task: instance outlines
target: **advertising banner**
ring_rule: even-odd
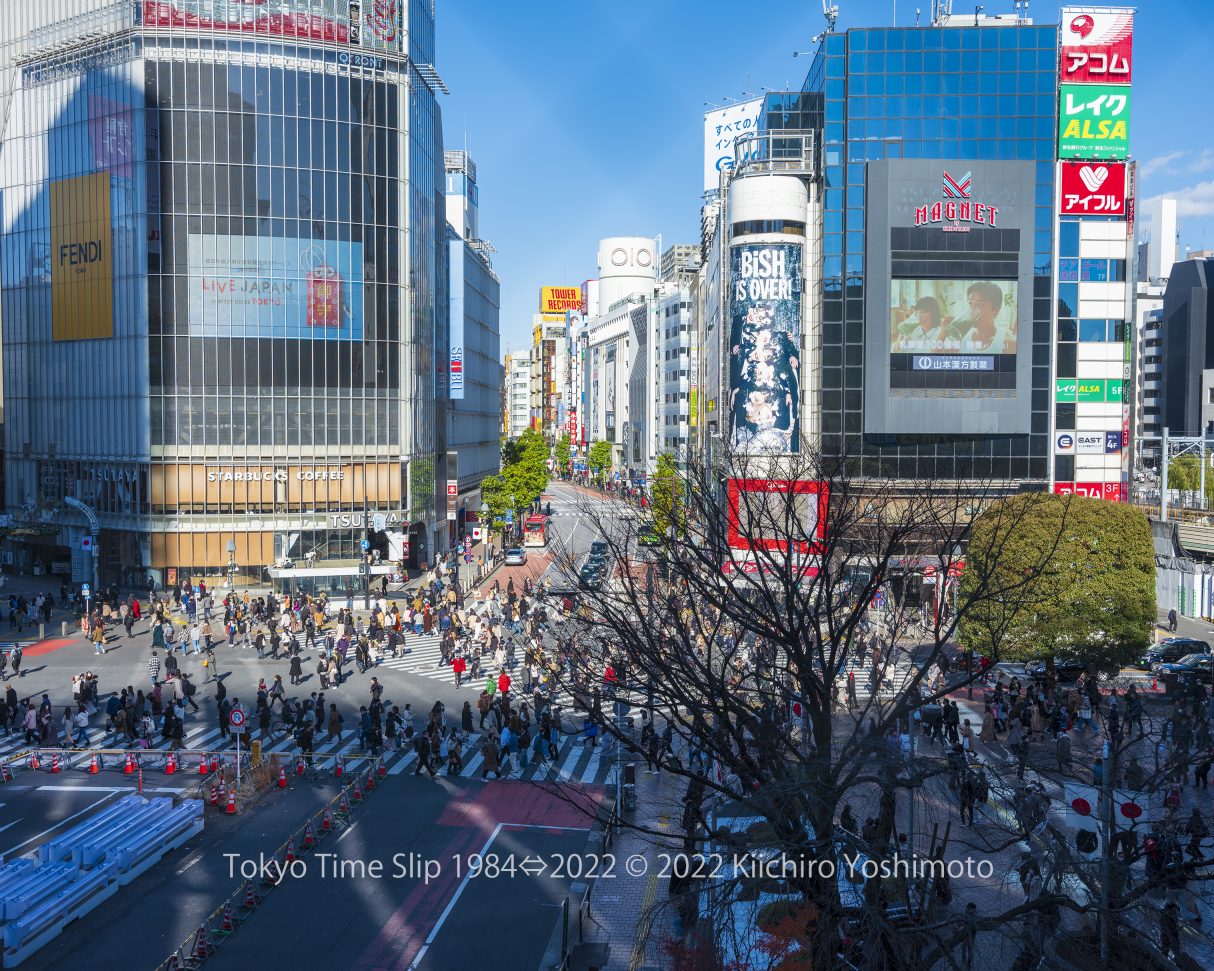
[[[1131,89],[1127,86],[1104,84],[1061,84],[1059,116],[1059,159],[1105,159],[1124,160],[1128,154]]]
[[[730,410],[730,444],[743,452],[799,453],[800,449],[800,352],[802,321],[802,247],[801,243],[750,244],[733,245],[730,251],[730,353],[729,376]]]
[[[995,355],[1017,353],[1017,281],[929,280],[892,280],[890,313],[891,354],[911,354],[925,358],[915,363],[914,370],[989,370],[994,362],[983,364]]]
[[[230,0],[143,0],[142,19],[145,27],[220,31],[293,38],[365,47],[376,50],[398,52],[403,49],[403,0],[276,0],[275,4]]]
[[[794,553],[805,554],[820,553],[825,536],[829,493],[828,483],[809,480],[750,479],[732,478],[727,481],[728,507],[728,523],[727,542],[732,549],[751,550],[760,549],[787,551],[791,545]]]
[[[540,291],[540,313],[547,316],[558,316],[563,319],[568,311],[581,312],[582,304],[582,292],[580,286],[541,286]]]
[[[733,168],[734,162],[734,142],[740,136],[752,134],[758,130],[759,119],[763,102],[761,98],[708,112],[704,116],[704,192],[715,191],[719,186],[719,172]]]
[[[1130,85],[1132,78],[1132,48],[1134,13],[1130,10],[1119,12],[1089,12],[1083,9],[1063,7],[1062,11],[1060,81],[1066,82],[1104,83]]]
[[[135,153],[134,110],[128,105],[95,95],[89,95],[89,136],[93,154],[93,167],[100,171],[107,170],[113,175],[123,178],[132,178],[134,174]]]
[[[1063,160],[1061,164],[1061,214],[1068,215],[1124,216],[1126,212],[1127,196],[1127,164],[1118,162],[1090,163]]]
[[[113,307],[111,202],[109,172],[53,181],[50,187],[52,335],[54,342],[112,337],[114,332]]]
[[[464,357],[465,351],[465,312],[464,239],[454,239],[449,242],[449,350],[448,373],[448,395],[451,400],[462,400],[465,395]]]
[[[330,240],[189,234],[188,241],[189,293],[189,335],[195,337],[297,338],[333,340],[361,340],[363,335],[363,267],[361,243]]]
[[[1055,494],[1064,495],[1074,495],[1119,502],[1123,500],[1123,488],[1120,482],[1113,483],[1087,482],[1056,482],[1053,490]]]

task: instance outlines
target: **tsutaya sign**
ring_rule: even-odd
[[[346,479],[344,468],[338,467],[320,467],[316,468],[304,467],[290,469],[279,467],[249,467],[236,469],[224,468],[207,468],[207,480],[211,482],[286,482],[293,478],[299,481],[337,481]]]
[[[401,513],[396,511],[388,512],[358,512],[330,514],[329,519],[330,529],[355,528],[362,528],[369,525],[379,529],[378,523],[382,520],[383,528],[390,529],[400,526],[405,521]]]
[[[942,200],[934,203],[916,207],[914,226],[942,224],[945,232],[969,232],[969,223],[995,227],[999,207],[972,201],[972,173],[956,176],[944,171],[942,177]]]

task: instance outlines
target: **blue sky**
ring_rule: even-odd
[[[442,101],[446,147],[468,147],[479,169],[481,234],[497,247],[494,265],[502,279],[502,352],[526,344],[540,284],[575,284],[596,275],[597,241],[605,235],[662,235],[663,243],[699,241],[704,103],[801,84],[810,59],[791,54],[808,48],[825,21],[812,0],[768,0],[748,6],[722,0],[583,0],[579,3],[437,0],[438,69],[453,93]],[[1209,125],[1205,75],[1214,41],[1205,0],[1149,0],[1138,5],[1131,149],[1140,162],[1140,198],[1168,193],[1181,199],[1181,246],[1214,248],[1214,126]],[[893,24],[894,0],[835,0],[841,8],[839,27]],[[932,0],[897,0],[897,24],[912,25],[916,5],[927,15]],[[1058,22],[1058,2],[1031,0],[1030,15],[1038,23]],[[985,0],[986,14],[1012,12],[1012,0]],[[955,0],[954,11],[973,10],[967,0]]]

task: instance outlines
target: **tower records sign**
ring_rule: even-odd
[[[743,243],[730,248],[730,343],[729,376],[731,446],[743,452],[799,453],[800,447],[800,352],[802,321],[802,247],[800,243]]]

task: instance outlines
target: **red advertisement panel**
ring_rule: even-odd
[[[828,489],[827,483],[806,480],[730,479],[728,483],[728,544],[731,548],[745,550],[761,549],[786,551],[790,545],[800,554],[819,553],[825,536]]]
[[[1067,495],[1076,495],[1116,502],[1123,502],[1123,487],[1120,482],[1108,483],[1056,482],[1054,486],[1054,494]]]
[[[1132,43],[1134,16],[1132,12],[1088,12],[1074,8],[1062,8],[1060,78],[1062,82],[1082,82],[1130,85],[1132,77]]]
[[[1094,162],[1062,161],[1061,166],[1061,214],[1066,215],[1124,216],[1126,212],[1127,166],[1125,162]]]

